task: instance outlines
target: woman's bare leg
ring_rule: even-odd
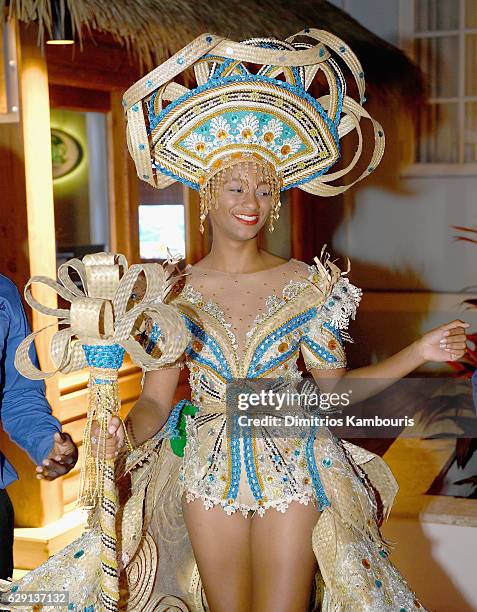
[[[250,612],[251,596],[250,518],[246,518],[238,511],[229,517],[219,505],[207,510],[203,505],[202,500],[198,499],[191,502],[182,501],[183,513],[201,578],[211,612]]]
[[[273,509],[267,509],[264,516],[252,516],[251,523],[252,572],[252,612],[304,612],[308,610],[309,600],[317,565],[311,542],[313,528],[318,520],[320,513],[311,501],[307,506],[293,501],[286,512],[282,513]]]

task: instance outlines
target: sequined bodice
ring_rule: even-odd
[[[329,312],[322,309],[326,297],[329,305],[333,298],[320,290],[316,268],[293,259],[272,269],[250,274],[230,274],[192,267],[186,283],[181,292],[173,298],[173,303],[178,307],[191,334],[191,341],[187,350],[186,362],[189,369],[193,401],[200,404],[204,402],[224,402],[226,382],[236,378],[282,377],[286,382],[297,383],[301,377],[297,363],[301,348],[307,367],[329,368],[346,366],[340,330],[329,321]],[[347,279],[341,279],[333,288],[334,297],[352,287]]]

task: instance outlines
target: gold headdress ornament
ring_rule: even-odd
[[[119,416],[118,372],[126,350],[135,363],[146,369],[152,369],[174,362],[184,351],[190,337],[180,316],[174,308],[164,303],[165,298],[178,276],[173,274],[175,262],[169,261],[163,266],[156,264],[134,265],[128,268],[125,256],[109,253],[86,255],[83,260],[73,259],[60,266],[58,273],[59,282],[43,276],[31,277],[25,288],[25,298],[30,306],[41,313],[57,317],[62,328],[53,335],[50,348],[51,358],[56,367],[54,372],[42,372],[32,362],[28,352],[36,336],[44,330],[32,333],[19,345],[15,357],[15,366],[26,378],[41,379],[51,377],[57,372],[67,373],[89,366],[89,406],[83,440],[83,460],[79,501],[91,510],[98,508],[101,531],[101,597],[102,609],[114,612],[118,608],[119,595],[115,521],[118,504],[115,482],[115,459],[106,459],[104,442],[109,421],[112,416]],[[44,284],[57,292],[59,296],[71,304],[70,308],[49,308],[39,303],[31,294],[31,285],[36,283]],[[135,339],[144,323],[145,316],[154,323],[151,335],[159,349],[154,356]],[[140,274],[144,275],[146,287],[142,300],[135,304],[131,296]],[[94,420],[98,421],[100,427],[97,441],[98,457],[94,458],[91,447],[91,427]],[[80,281],[77,285],[69,273],[74,270]],[[130,443],[126,432],[126,439],[131,450]]]
[[[178,180],[201,193],[201,222],[211,205],[221,183],[213,180],[226,168],[241,161],[252,161],[265,175],[269,184],[277,193],[295,186],[315,195],[332,196],[341,193],[373,171],[381,160],[384,150],[383,128],[363,109],[365,88],[364,73],[356,56],[341,39],[323,30],[306,29],[284,41],[258,38],[239,43],[210,34],[203,34],[135,84],[125,93],[123,103],[127,118],[128,146],[140,178],[161,190]],[[344,176],[355,167],[362,153],[362,135],[360,124],[362,118],[370,119],[374,128],[375,146],[370,162],[360,176],[347,186],[333,186],[331,182]],[[354,157],[345,169],[329,173],[340,157],[340,139],[354,129],[358,135],[358,145]],[[359,101],[348,95],[341,63],[350,71],[356,83]],[[193,68],[197,85],[190,89],[174,80],[187,68]],[[327,82],[327,92],[316,99],[310,92],[310,87],[320,76]],[[278,197],[271,216],[278,216]]]

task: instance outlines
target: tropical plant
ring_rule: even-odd
[[[455,373],[454,378],[466,380],[470,379],[472,386],[472,395],[469,395],[469,389],[468,384],[460,385],[453,381],[444,383],[437,394],[431,398],[427,407],[429,411],[427,420],[427,424],[434,423],[448,419],[453,412],[456,425],[461,426],[464,431],[472,431],[476,421],[475,414],[471,416],[464,416],[463,413],[468,415],[472,412],[477,412],[477,333],[472,333],[467,336],[470,344],[474,347],[468,346],[466,353],[462,359],[457,362],[453,361],[447,362]],[[464,470],[477,450],[477,437],[456,437],[455,460],[458,468]],[[464,233],[454,237],[456,241],[461,241],[477,245],[477,229],[460,226],[451,226],[456,230]],[[473,485],[473,491],[468,497],[477,499],[477,473],[471,476],[452,482],[456,485]],[[469,309],[477,309],[477,299],[470,298],[461,303]],[[477,286],[471,286],[464,289],[477,292]]]

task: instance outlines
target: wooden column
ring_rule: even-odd
[[[126,124],[123,111],[121,93],[117,91],[111,91],[111,111],[108,115],[109,151],[109,164],[110,204],[111,250],[125,255],[129,262],[138,262],[140,259],[139,255],[138,180],[133,162],[127,149],[126,136]]]
[[[46,64],[37,43],[37,30],[32,27],[21,27],[19,61],[21,123],[17,126],[11,125],[2,127],[2,145],[7,148],[0,164],[0,175],[4,181],[11,177],[9,204],[9,219],[2,218],[3,227],[17,226],[4,242],[4,250],[9,262],[7,272],[11,270],[21,292],[27,276],[36,275],[56,276],[56,256],[50,134],[48,84]],[[61,483],[57,481],[51,483],[36,479],[34,465],[22,451],[9,442],[5,442],[6,435],[2,440],[2,447],[19,472],[20,480],[8,487],[15,509],[16,525],[30,527],[42,526],[62,516],[63,506]],[[52,327],[39,338],[37,346],[41,367],[51,369],[52,365],[47,356],[50,339],[56,328]],[[51,307],[57,307],[56,294],[50,290],[35,287],[34,294],[37,300]],[[47,384],[47,396],[52,406],[58,405],[59,394],[57,378]],[[52,323],[53,319],[35,312],[32,317],[33,329],[38,329]]]
[[[199,208],[200,210],[199,192],[184,186],[185,225],[186,243],[186,258],[188,263],[194,264],[205,256],[209,250],[209,224],[207,220],[204,225],[204,234],[201,234],[199,229],[200,221]]]

